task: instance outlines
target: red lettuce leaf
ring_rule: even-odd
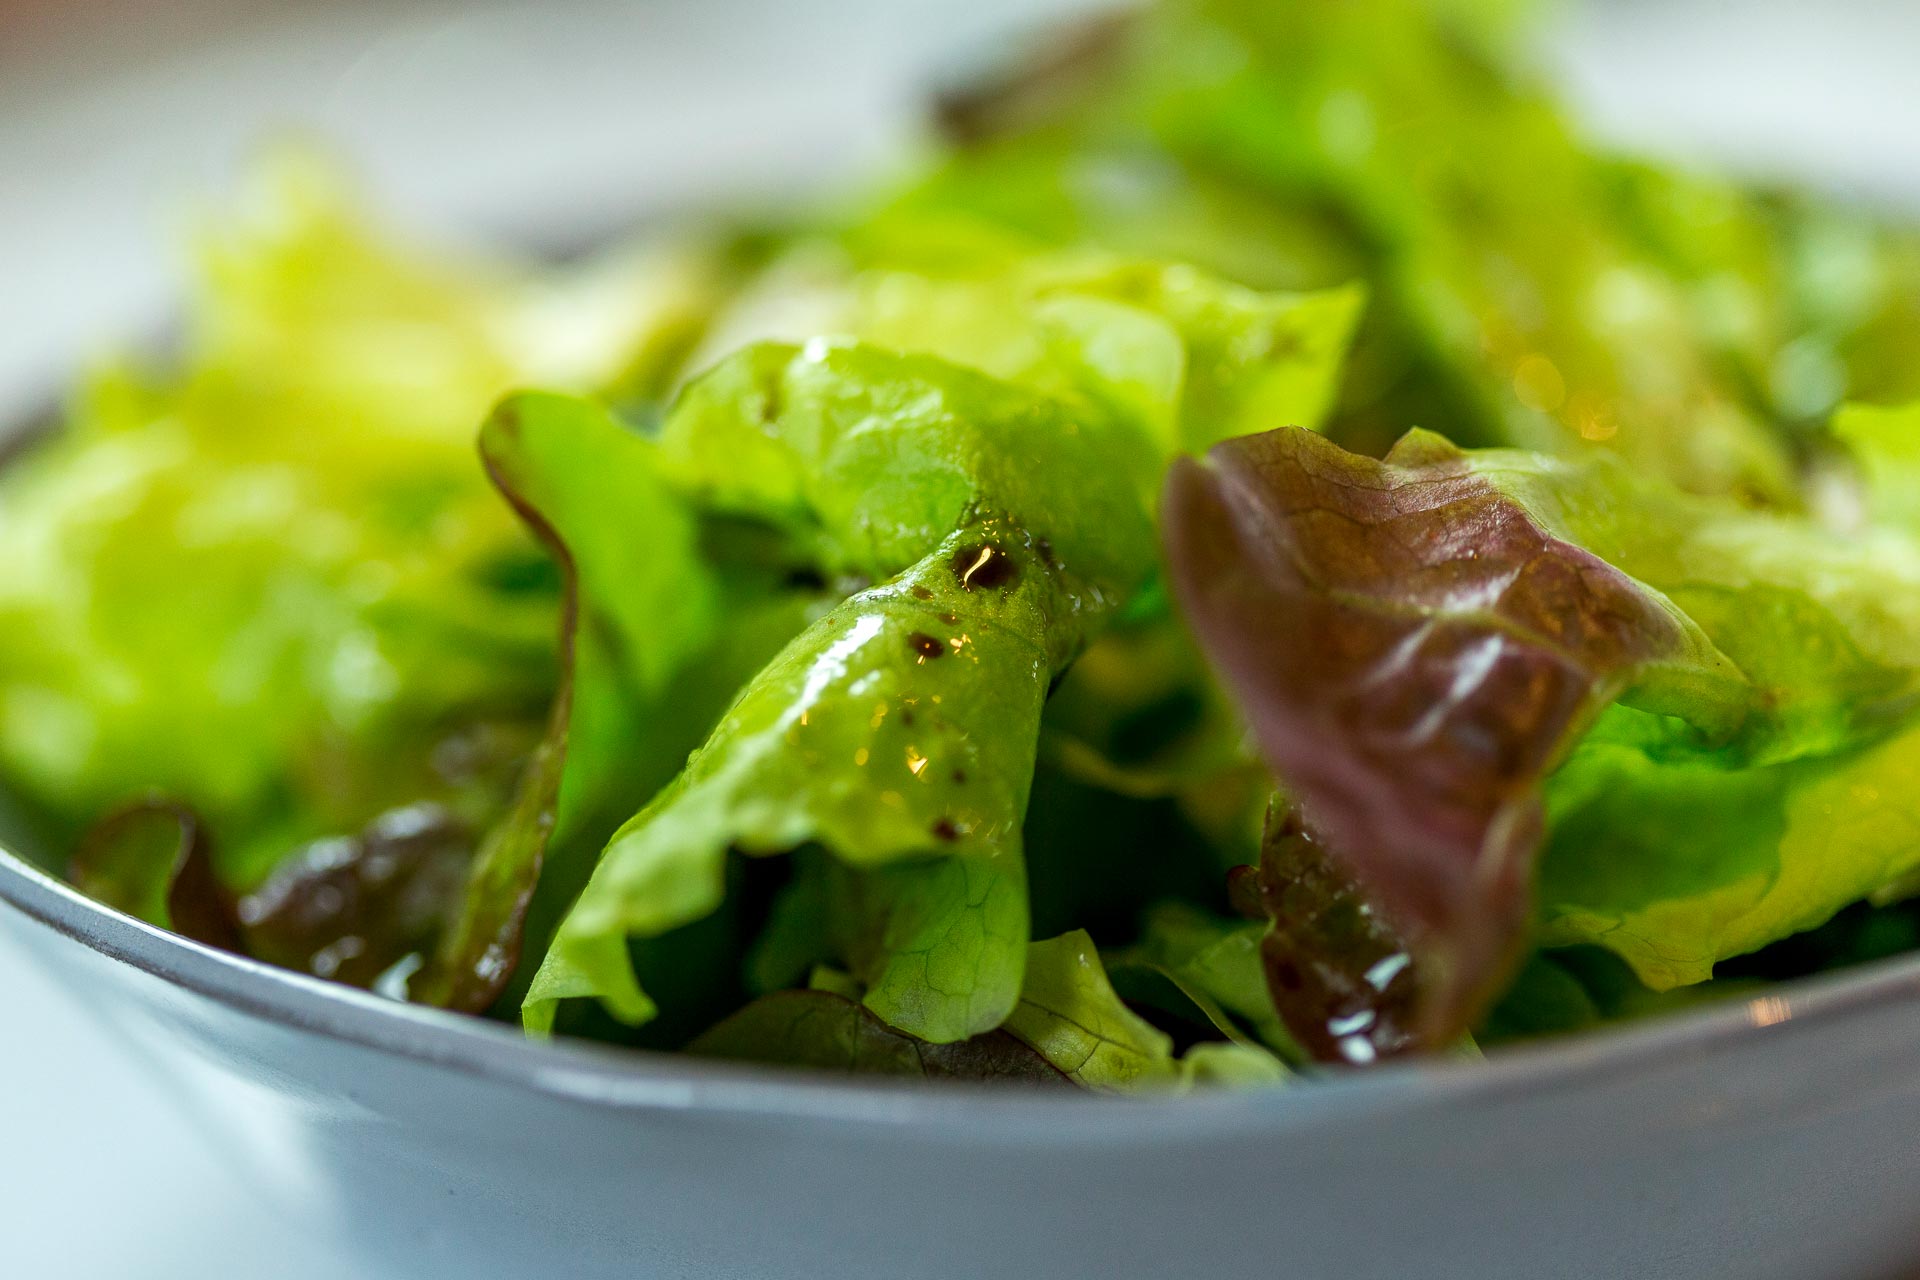
[[[1429,433],[1411,433],[1384,462],[1348,453],[1313,433],[1291,428],[1221,443],[1202,462],[1176,462],[1165,492],[1164,528],[1174,587],[1200,643],[1241,705],[1265,755],[1327,860],[1327,872],[1349,875],[1419,960],[1417,1040],[1437,1044],[1462,1033],[1497,991],[1517,955],[1529,916],[1531,879],[1542,826],[1540,782],[1573,740],[1643,667],[1689,651],[1684,623],[1661,598],[1581,548],[1550,536],[1520,504],[1473,471],[1463,452]],[[1280,920],[1269,985],[1296,1035],[1327,1011],[1287,988],[1283,951],[1298,965],[1317,943],[1316,966],[1343,965],[1355,976],[1381,957],[1367,931],[1314,930]],[[1289,909],[1283,878],[1300,870],[1269,850],[1262,899],[1270,909]]]
[[[475,858],[452,920],[410,992],[411,999],[463,1012],[483,1013],[501,996],[519,963],[528,909],[541,875],[556,817],[566,765],[575,693],[579,607],[579,572],[568,542],[530,496],[514,443],[524,427],[515,401],[499,406],[480,436],[480,457],[491,482],[561,569],[563,590],[558,640],[559,674],[545,733],[526,763],[509,812],[490,832]]]
[[[439,805],[421,803],[392,810],[377,817],[357,834],[326,837],[299,847],[282,860],[265,882],[239,902],[239,916],[248,953],[273,964],[359,987],[369,987],[395,964],[430,951],[448,924],[475,852],[472,830]]]
[[[1316,1060],[1362,1065],[1419,1048],[1419,971],[1399,930],[1367,898],[1348,871],[1282,801],[1269,812],[1259,868],[1248,868],[1232,887],[1248,914],[1271,924],[1260,948],[1269,993],[1295,1042]]]
[[[213,946],[229,950],[239,950],[235,904],[215,875],[203,826],[190,808],[161,798],[145,798],[121,807],[95,824],[81,838],[68,870],[68,880],[91,898],[143,920]]]

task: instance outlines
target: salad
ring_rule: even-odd
[[[1523,7],[1494,0],[1170,0],[1067,31],[937,104],[937,139],[913,173],[809,216],[705,218],[563,263],[458,256],[381,231],[326,161],[283,152],[196,242],[199,276],[176,348],[95,368],[58,425],[0,470],[0,786],[74,884],[106,904],[194,939],[324,978],[553,1035],[823,1070],[1140,1091],[1242,1083],[1567,1032],[1920,946],[1920,599],[1920,230],[1797,192],[1760,190],[1592,151],[1533,77]]]

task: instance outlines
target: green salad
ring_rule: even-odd
[[[1920,652],[1920,229],[1797,193],[1759,190],[1594,152],[1532,76],[1522,6],[1485,0],[1170,0],[1039,40],[1023,59],[941,98],[923,161],[882,188],[805,216],[702,218],[563,263],[466,258],[381,232],[325,161],[282,153],[196,242],[199,274],[174,348],[97,367],[50,430],[0,471],[0,784],[73,883],[109,905],[212,945],[384,994],[570,1037],[821,1070],[1145,1091],[1272,1083],[1320,1067],[1477,1049],[1643,1015],[1920,945]]]

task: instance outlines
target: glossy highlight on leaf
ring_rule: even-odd
[[[1362,1065],[1407,1053],[1420,1047],[1419,970],[1406,942],[1352,876],[1283,804],[1276,803],[1264,836],[1261,861],[1253,875],[1258,909],[1271,924],[1260,945],[1269,996],[1294,1040],[1317,1061]]]
[[[248,952],[269,962],[355,986],[368,987],[397,964],[414,961],[433,950],[457,907],[460,889],[474,855],[475,835],[461,821],[437,805],[419,804],[384,813],[355,835],[324,838],[292,851],[268,879],[239,902],[238,914]]]
[[[801,634],[751,682],[680,776],[614,836],[586,890],[562,926],[528,1000],[529,1025],[540,1026],[558,999],[594,994],[623,1019],[642,1022],[654,1012],[627,959],[628,936],[656,936],[712,913],[722,902],[727,852],[770,857],[816,842],[857,875],[868,1004],[895,1025],[933,1042],[955,1041],[997,1025],[1017,996],[1026,936],[1026,902],[1020,836],[1050,664],[1048,628],[1063,608],[1062,587],[1033,551],[999,526],[988,540],[1020,565],[1000,589],[970,589],[952,567],[958,550],[983,543],[982,530],[960,530],[895,581],[852,597]],[[927,663],[912,637],[937,635],[949,656]]]
[[[1682,657],[1699,648],[1684,619],[1661,599],[1583,549],[1552,537],[1445,442],[1415,433],[1383,463],[1353,455],[1306,431],[1282,430],[1217,445],[1206,463],[1176,462],[1165,499],[1165,533],[1176,592],[1203,646],[1239,697],[1265,754],[1311,829],[1409,936],[1425,970],[1424,1039],[1439,1042],[1463,1029],[1505,976],[1527,922],[1532,863],[1541,831],[1540,783],[1574,738],[1645,666]]]

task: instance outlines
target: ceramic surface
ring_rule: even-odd
[[[204,1128],[275,1202],[292,1238],[343,1238],[374,1275],[861,1280],[870,1277],[1294,1275],[1364,1277],[1799,1279],[1891,1275],[1920,1226],[1920,959],[1908,959],[1661,1023],[1512,1053],[1485,1064],[1407,1067],[1279,1091],[1132,1102],[893,1087],[727,1069],[663,1057],[528,1043],[511,1030],[399,1005],[206,949],[105,910],[0,853],[0,897],[34,921],[28,948],[83,1001],[110,1016],[179,1087]]]

